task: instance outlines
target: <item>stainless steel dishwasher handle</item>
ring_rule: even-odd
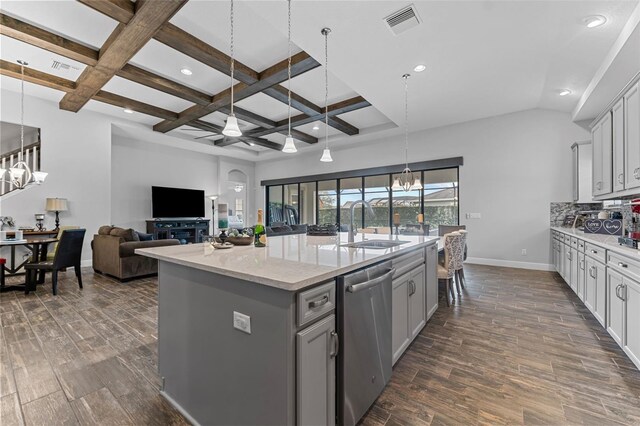
[[[370,281],[365,282],[360,284],[351,285],[347,286],[346,291],[350,293],[355,293],[359,291],[365,290],[371,287],[375,286],[379,284],[394,274],[396,270],[395,268],[391,268],[383,275]]]

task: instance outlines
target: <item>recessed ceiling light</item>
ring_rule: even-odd
[[[571,90],[567,89],[564,89],[559,92],[559,96],[566,96],[572,93]]]
[[[135,112],[133,110],[129,108],[125,108],[123,111],[126,113],[131,114]]]
[[[426,68],[426,66],[422,64],[418,64],[414,69],[415,72],[421,72],[425,70]]]
[[[193,74],[193,73],[189,68],[183,67],[185,68],[181,68],[180,72],[185,75],[189,76]]]
[[[602,25],[606,23],[607,19],[604,16],[600,15],[592,15],[594,16],[589,16],[584,19],[584,22],[588,29],[589,28],[594,28]]]
[[[313,126],[312,130],[316,131],[319,130],[319,126],[317,124]]]

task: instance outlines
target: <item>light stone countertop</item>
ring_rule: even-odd
[[[635,249],[625,246],[618,245],[618,236],[610,235],[583,233],[585,232],[571,228],[555,227],[551,227],[551,230],[553,230],[561,232],[600,246],[606,249],[632,258],[640,261],[640,250]]]
[[[341,233],[334,237],[309,236],[302,234],[269,237],[267,248],[256,248],[252,245],[246,246],[235,246],[230,249],[214,249],[209,243],[136,249],[134,253],[168,262],[224,275],[289,291],[296,291],[378,262],[389,259],[418,248],[437,244],[440,238],[424,236],[361,234],[356,237],[355,241],[372,240],[393,240],[408,241],[408,243],[395,247],[384,249],[369,249],[344,247],[340,246],[347,243],[347,233]]]

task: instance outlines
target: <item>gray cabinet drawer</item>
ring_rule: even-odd
[[[425,262],[425,253],[424,249],[420,249],[392,259],[392,264],[396,271],[394,273],[393,277],[394,279],[403,275],[419,266]]]
[[[636,280],[640,280],[640,259],[635,259],[615,253],[609,251],[607,257],[607,266],[608,266]]]
[[[602,263],[606,263],[606,250],[601,247],[585,241],[585,253],[586,255],[595,259]]]
[[[332,281],[299,293],[297,299],[297,322],[300,327],[314,320],[335,309],[336,284]]]
[[[572,248],[576,248],[577,250],[578,244],[578,239],[574,237],[571,237],[570,240],[570,244]]]

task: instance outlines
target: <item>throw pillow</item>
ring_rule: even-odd
[[[113,227],[109,225],[104,225],[106,226],[101,226],[98,231],[98,235],[110,235],[110,231],[114,228]]]
[[[144,233],[140,232],[136,232],[140,241],[152,241],[153,239],[153,234]]]
[[[126,242],[135,241],[134,235],[135,231],[131,228],[127,229],[116,227],[115,227],[110,231],[110,235],[119,237],[124,239]]]

